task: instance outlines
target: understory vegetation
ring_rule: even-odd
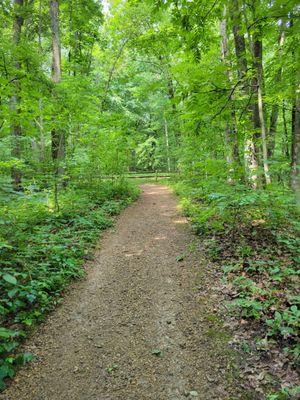
[[[14,376],[16,366],[30,360],[33,355],[18,352],[19,345],[33,326],[44,319],[46,314],[58,304],[63,296],[63,292],[71,280],[84,276],[84,263],[93,257],[93,247],[99,237],[100,232],[113,224],[113,216],[119,213],[125,206],[136,198],[138,194],[138,190],[124,181],[119,180],[115,182],[102,182],[98,186],[86,188],[70,188],[64,192],[60,200],[60,212],[55,212],[48,203],[46,197],[42,198],[40,194],[25,194],[2,205],[0,218],[1,224],[0,233],[1,261],[0,282],[1,293],[0,314],[0,354],[2,358],[0,362],[0,388],[4,386],[3,378]]]
[[[101,230],[112,225],[112,217],[137,196],[138,190],[127,182],[133,177],[157,180],[158,175],[170,177],[175,191],[181,196],[184,211],[191,219],[198,234],[203,238],[208,255],[223,271],[232,314],[253,333],[256,350],[278,368],[266,385],[260,378],[255,388],[259,399],[277,400],[293,398],[297,389],[295,375],[299,366],[299,309],[300,103],[299,5],[296,1],[216,0],[114,0],[101,2],[97,0],[2,0],[0,6],[0,257],[1,263],[0,278],[0,386],[4,387],[4,379],[13,375],[15,366],[30,360],[31,355],[18,353],[19,344],[33,325],[59,302],[68,283],[84,274],[84,264]],[[251,353],[252,346],[243,345]]]
[[[197,183],[190,180],[170,183],[181,199],[182,210],[190,219],[197,234],[201,236],[209,259],[223,269],[228,301],[228,311],[240,319],[240,324],[249,331],[246,337],[249,341],[245,346],[245,341],[239,341],[240,348],[247,353],[253,351],[249,343],[253,342],[254,350],[270,362],[269,354],[273,352],[277,355],[271,362],[279,363],[283,360],[298,369],[300,349],[299,338],[300,298],[298,290],[299,286],[299,266],[300,258],[299,223],[293,195],[288,189],[284,191],[279,188],[267,192],[258,190],[254,192],[243,185],[228,186],[221,183],[204,180],[198,178]],[[300,387],[285,385],[283,390],[271,396],[267,399],[288,399],[299,393]],[[281,383],[278,376],[266,376],[266,380],[261,379],[259,385],[264,385],[269,393]],[[282,358],[278,355],[277,350],[282,354]]]

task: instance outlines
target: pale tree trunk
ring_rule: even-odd
[[[42,117],[43,107],[43,103],[42,98],[39,98],[38,105],[39,103],[39,114],[38,121],[36,121],[36,123],[38,127],[40,132],[39,151],[39,161],[44,164],[46,157],[46,142],[44,128],[43,115]],[[42,0],[39,0],[39,15],[38,36],[38,43],[39,51],[41,54],[42,50]]]
[[[291,156],[292,154],[291,167],[291,186],[295,192],[298,206],[300,205],[300,96],[299,91],[300,93],[300,87],[299,83],[298,84],[298,90],[296,91],[295,110],[295,114],[293,130],[292,135],[292,149]],[[298,72],[298,81],[300,81],[300,77]]]
[[[21,98],[20,97],[20,83],[18,74],[21,68],[21,63],[19,57],[17,46],[19,45],[21,38],[21,33],[24,20],[22,16],[22,8],[24,4],[22,0],[14,0],[14,11],[13,34],[13,43],[15,47],[15,53],[14,68],[17,76],[15,78],[12,83],[13,85],[13,93],[10,102],[10,106],[13,119],[11,125],[11,132],[12,148],[11,153],[13,158],[20,159],[21,155],[21,143],[22,129],[20,119],[21,112],[20,107]],[[17,191],[22,190],[22,173],[19,166],[13,167],[11,172],[12,182],[13,189]]]
[[[239,0],[233,0],[231,4],[230,13],[233,26],[233,32],[237,64],[238,76],[242,84],[242,89],[247,101],[251,96],[252,94],[249,87],[249,80],[247,77],[247,72],[248,68],[247,66],[246,45],[244,35],[242,32],[241,8]],[[257,178],[258,162],[255,145],[254,146],[252,122],[255,130],[255,125],[254,121],[251,121],[251,107],[247,106],[246,112],[248,120],[247,123],[248,129],[247,136],[245,140],[245,164],[250,173],[251,186],[255,189],[257,188]]]
[[[61,80],[61,47],[60,40],[59,17],[59,4],[58,0],[50,0],[50,16],[51,20],[52,42],[52,80],[55,85],[59,84]],[[65,158],[65,134],[60,130],[56,128],[53,128],[51,133],[52,143],[52,158],[55,164],[55,174],[59,176],[63,175],[64,171],[64,168],[62,164]]]
[[[269,171],[268,159],[267,142],[267,135],[265,117],[264,113],[263,96],[263,88],[264,82],[263,77],[262,54],[261,28],[258,26],[253,39],[253,54],[255,73],[256,76],[254,78],[258,86],[254,89],[257,93],[257,106],[258,110],[254,109],[255,116],[258,113],[261,135],[262,157],[263,162],[264,176],[266,184],[270,184],[271,182]]]
[[[295,46],[294,56],[295,74],[293,111],[292,126],[292,138],[291,161],[291,185],[295,193],[298,207],[300,206],[300,70],[299,66],[300,60],[300,51],[299,47]]]
[[[279,105],[277,101],[272,107],[270,118],[269,132],[268,137],[268,155],[271,156],[273,155],[275,147],[275,139],[277,128],[277,124],[279,113]],[[278,43],[278,54],[280,58],[282,55],[282,50],[284,43],[285,39],[284,26],[284,21],[281,21],[279,30],[280,30],[279,34]],[[275,83],[279,83],[281,81],[282,77],[282,66],[280,66],[275,76]]]
[[[164,116],[164,128],[165,134],[166,146],[167,158],[167,162],[168,172],[172,171],[171,170],[170,153],[169,139],[168,126],[166,118]]]
[[[230,103],[231,111],[230,115],[231,119],[230,121],[226,123],[225,135],[225,139],[227,150],[226,160],[229,166],[230,176],[228,177],[228,181],[231,182],[233,181],[232,174],[234,171],[234,163],[239,164],[239,147],[237,133],[236,118],[234,106],[234,92],[230,96]],[[222,60],[226,68],[226,73],[229,81],[232,85],[233,79],[230,67],[228,64],[229,49],[228,44],[227,34],[226,13],[226,9],[224,6],[224,19],[220,23],[221,47],[221,54]]]
[[[288,126],[286,118],[286,109],[285,100],[283,100],[282,103],[282,114],[284,133],[284,142],[282,151],[283,155],[287,157],[289,160],[290,155],[289,140]]]

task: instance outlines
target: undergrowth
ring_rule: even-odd
[[[25,194],[16,198],[11,198],[9,203],[2,202],[0,210],[0,260],[1,264],[0,279],[0,389],[5,387],[5,378],[14,376],[16,365],[23,364],[32,359],[32,354],[23,354],[18,351],[18,347],[32,326],[45,318],[46,313],[53,309],[61,300],[63,291],[71,281],[84,275],[84,261],[92,255],[91,251],[99,236],[99,232],[113,224],[112,216],[117,214],[129,203],[136,198],[138,193],[137,189],[125,182],[105,182],[94,188],[69,189],[60,195],[60,212],[54,212],[50,202],[39,194]]]
[[[270,351],[274,345],[279,347],[286,355],[293,369],[299,368],[300,345],[299,340],[300,312],[299,273],[300,250],[299,242],[299,216],[292,194],[287,190],[272,188],[253,191],[245,186],[237,184],[231,185],[210,179],[208,180],[178,182],[172,184],[175,191],[181,198],[181,204],[186,215],[190,218],[197,233],[203,237],[211,260],[220,264],[224,272],[224,278],[231,296],[229,310],[255,326],[257,337],[257,348],[265,352]],[[269,399],[291,399],[299,388],[280,388],[278,383],[278,391],[269,395]]]

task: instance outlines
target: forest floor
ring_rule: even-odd
[[[86,278],[73,284],[65,295],[64,302],[34,332],[24,345],[25,350],[35,354],[35,361],[20,370],[7,389],[0,395],[0,399],[11,400],[19,399],[34,400],[126,400],[235,399],[240,398],[235,380],[236,370],[236,356],[229,346],[230,336],[216,312],[223,300],[217,285],[218,277],[205,258],[198,238],[193,234],[190,226],[177,209],[177,201],[167,187],[153,184],[142,185],[142,193],[137,202],[127,208],[118,219],[115,226],[103,235],[93,261],[89,262]]]

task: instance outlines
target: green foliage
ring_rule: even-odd
[[[288,388],[284,388],[281,390],[275,393],[269,394],[266,399],[267,400],[284,400],[295,399],[299,396],[300,392],[300,386],[293,386],[295,387]]]
[[[11,377],[14,373],[14,366],[30,361],[30,355],[18,355],[17,348],[29,328],[38,322],[44,319],[46,313],[61,301],[64,288],[69,284],[70,280],[81,277],[84,273],[84,261],[89,255],[99,236],[99,232],[113,224],[112,216],[118,214],[128,203],[136,198],[137,190],[125,181],[119,180],[114,182],[104,181],[96,187],[91,187],[87,189],[70,189],[61,196],[60,212],[56,213],[41,201],[29,196],[13,202],[8,206],[2,208],[0,216],[1,226],[0,230],[1,244],[1,250],[0,261],[2,266],[0,284],[1,297],[0,302],[0,351],[0,380],[2,387],[4,377]],[[15,325],[23,328],[18,330],[7,328]]]
[[[296,1],[250,2],[219,0],[114,1],[109,2],[110,12],[103,15],[101,2],[93,0],[61,1],[58,21],[61,46],[61,80],[57,84],[52,78],[52,38],[49,2],[27,1],[19,7],[12,1],[4,1],[0,8],[0,173],[0,245],[1,279],[0,320],[5,330],[0,331],[3,361],[0,365],[0,380],[11,375],[18,358],[15,351],[26,330],[56,304],[69,281],[83,274],[83,261],[101,229],[111,225],[113,217],[136,193],[120,178],[131,171],[147,172],[158,170],[179,173],[175,189],[181,197],[183,210],[191,219],[197,233],[205,237],[208,253],[212,260],[222,263],[227,280],[236,290],[234,311],[263,325],[268,337],[281,343],[294,358],[298,357],[296,335],[299,313],[298,279],[299,243],[296,233],[299,228],[297,206],[289,184],[299,194],[297,141],[298,81],[299,8]],[[59,134],[60,158],[55,157],[55,134]],[[257,114],[260,88],[262,108]],[[21,330],[9,330],[15,323]],[[244,44],[244,49],[237,49],[237,43]],[[268,168],[271,182],[266,178]]]
[[[299,280],[299,240],[297,234],[299,228],[298,223],[298,212],[291,193],[275,187],[264,190],[258,190],[254,191],[242,185],[230,185],[211,180],[198,180],[197,186],[193,180],[183,181],[173,183],[174,190],[180,195],[184,212],[190,217],[196,232],[205,238],[209,255],[212,260],[222,264],[227,283],[234,287],[235,294],[230,306],[233,312],[238,312],[245,318],[253,319],[262,323],[267,337],[276,340],[290,356],[294,363],[298,363],[300,350],[298,339],[300,317],[299,308],[300,299],[298,294]],[[219,187],[217,192],[214,187]]]

